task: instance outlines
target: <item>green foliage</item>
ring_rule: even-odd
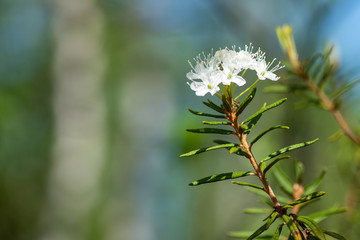
[[[224,114],[225,112],[225,110],[211,101],[212,100],[207,99],[208,102],[203,102],[204,105],[205,103],[205,105],[219,113]]]
[[[272,172],[275,178],[278,182],[279,183],[282,190],[291,197],[292,195],[293,197],[293,184],[291,180],[281,169],[282,168],[274,168]]]
[[[287,215],[283,215],[282,218],[288,227],[291,233],[292,237],[296,240],[302,240],[302,238],[300,234],[300,232],[297,226],[291,218],[291,217]]]
[[[330,236],[336,239],[342,240],[346,240],[345,237],[344,237],[341,235],[337,233],[325,230],[322,231],[325,233],[325,234]]]
[[[244,98],[244,99],[238,106],[236,111],[236,115],[239,116],[248,105],[253,99],[255,97],[256,89],[257,88],[252,88],[246,98]]]
[[[220,149],[224,148],[231,149],[233,147],[237,146],[237,144],[233,143],[226,143],[218,145],[215,146],[202,148],[194,150],[184,154],[180,155],[180,157],[187,157],[199,154],[205,152]]]
[[[276,163],[277,163],[281,160],[285,159],[289,159],[291,157],[289,155],[285,156],[279,157],[274,160],[269,164],[266,166],[267,165],[263,163],[261,166],[261,168],[265,175]]]
[[[228,233],[228,236],[232,238],[245,239],[249,240],[254,239],[272,239],[272,235],[268,235],[258,236],[260,235],[270,227],[275,221],[278,215],[276,211],[274,211],[266,218],[267,220],[265,224],[264,224],[258,229],[254,232],[253,233],[240,231],[238,232],[232,232]]]
[[[250,144],[253,145],[255,143],[266,134],[271,131],[277,129],[285,129],[287,130],[291,128],[287,126],[277,125],[272,127],[271,127],[261,133],[255,138],[252,140]]]
[[[190,112],[195,115],[208,117],[219,118],[227,118],[223,115],[219,115],[206,113],[194,111],[195,110],[188,109],[189,111]]]
[[[253,232],[245,231],[233,231],[231,232],[227,233],[228,237],[238,239],[247,239],[252,233]],[[257,236],[256,239],[268,240],[272,239],[272,235],[260,235],[262,236]]]
[[[231,123],[229,122],[222,122],[208,121],[204,121],[201,123],[208,125],[231,125]]]
[[[239,103],[231,98],[232,91],[224,91],[228,94],[219,97],[223,104],[217,104],[209,100],[203,102],[205,106],[222,115],[217,115],[210,113],[206,113],[189,110],[192,113],[198,116],[221,118],[227,119],[224,121],[203,121],[202,123],[208,125],[215,125],[234,128],[233,130],[218,128],[207,128],[187,129],[187,131],[194,133],[203,133],[235,136],[240,140],[238,144],[223,140],[215,140],[216,146],[200,148],[181,155],[179,157],[187,157],[210,151],[221,149],[226,149],[231,154],[235,154],[247,158],[250,162],[254,169],[253,173],[246,171],[236,171],[212,175],[192,182],[188,185],[194,186],[239,178],[251,175],[258,177],[261,185],[251,183],[235,181],[231,181],[232,184],[243,186],[247,189],[261,196],[266,198],[265,202],[271,208],[248,208],[244,210],[245,213],[254,214],[270,214],[263,221],[267,221],[253,233],[245,232],[230,232],[228,235],[233,238],[246,239],[280,239],[282,228],[286,225],[290,233],[288,239],[302,240],[305,236],[308,239],[325,239],[324,232],[319,225],[318,222],[335,213],[343,212],[344,208],[335,208],[330,211],[319,212],[311,216],[298,216],[298,212],[305,206],[313,201],[321,198],[326,192],[316,191],[326,173],[324,172],[305,188],[302,186],[303,176],[303,166],[299,161],[295,161],[295,184],[291,179],[277,164],[282,160],[286,159],[290,159],[290,155],[280,156],[282,154],[305,147],[309,146],[318,141],[318,139],[295,144],[277,150],[269,154],[259,162],[256,161],[250,148],[268,133],[276,129],[290,129],[287,126],[277,125],[271,127],[263,131],[248,144],[247,137],[259,121],[266,111],[276,108],[286,101],[286,97],[269,105],[265,104],[257,111],[241,122],[241,115],[255,97],[256,89],[252,88],[244,99]],[[275,179],[284,193],[286,193],[287,198],[280,195],[275,195],[271,192],[269,184],[264,175],[271,171]],[[278,218],[282,220],[272,235],[263,235]],[[324,71],[317,72],[314,70],[314,76],[323,76]]]
[[[320,192],[315,192],[307,195],[291,203],[284,206],[282,207],[285,208],[290,208],[295,206],[296,205],[310,201],[323,196],[325,193],[326,192],[318,191]]]
[[[292,145],[291,145],[287,147],[282,148],[270,154],[261,161],[265,162],[272,159],[272,158],[277,157],[277,156],[287,152],[291,151],[308,146],[314,143],[319,140],[318,138],[311,141],[300,143]]]
[[[270,212],[271,211],[267,208],[247,208],[243,210],[245,212],[243,213],[250,214],[269,214]]]
[[[325,240],[325,236],[322,229],[321,228],[316,221],[315,222],[312,218],[305,216],[296,216],[295,219],[297,221],[305,224],[313,234],[321,240]]]
[[[277,228],[273,235],[274,236],[270,239],[273,240],[279,240],[281,232],[282,232],[283,224],[280,224]]]
[[[186,131],[194,133],[198,133],[215,134],[219,134],[226,135],[233,134],[233,132],[229,130],[214,128],[201,128],[197,129],[186,129]]]
[[[259,111],[255,113],[243,121],[244,123],[248,122],[257,117],[263,113],[271,109],[279,106],[287,100],[288,99],[284,98],[282,99],[277,101],[273,103],[268,106],[266,106],[262,107]]]
[[[314,191],[318,188],[322,181],[326,173],[326,172],[327,171],[323,170],[318,178],[316,179],[311,183],[304,188],[304,194],[308,194]]]
[[[232,183],[243,186],[246,186],[262,190],[264,190],[264,188],[260,186],[254,184],[241,182],[236,181],[232,181]]]
[[[230,173],[225,173],[209,176],[193,182],[188,185],[192,186],[196,186],[202,184],[215,182],[219,181],[223,181],[225,180],[238,178],[251,175],[251,173],[249,172],[228,172]]]
[[[346,210],[346,208],[334,207],[333,208],[318,212],[313,213],[308,216],[315,220],[314,221],[318,222],[318,223],[324,220],[329,216],[340,213],[344,213]]]

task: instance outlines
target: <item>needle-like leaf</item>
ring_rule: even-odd
[[[256,142],[262,137],[269,132],[275,129],[291,129],[287,126],[276,125],[278,126],[274,126],[268,129],[261,133],[255,138],[251,141],[251,145],[252,145]]]
[[[223,122],[209,121],[203,121],[202,123],[206,125],[231,125],[231,123],[229,122]]]
[[[213,134],[219,134],[226,135],[233,134],[233,131],[229,130],[214,128],[201,128],[197,129],[186,129],[186,131],[194,133],[198,133]]]
[[[283,220],[284,220],[288,227],[294,240],[302,240],[302,238],[300,234],[300,232],[297,226],[296,225],[289,216],[284,214],[285,215],[282,215]]]
[[[252,100],[254,97],[256,92],[256,88],[253,88],[246,97],[239,105],[237,110],[236,115],[239,116],[247,106]]]
[[[318,188],[322,181],[326,173],[326,172],[324,169],[319,176],[319,177],[314,180],[314,181],[304,188],[304,194],[308,194],[312,192],[316,191],[317,187]]]
[[[313,234],[321,240],[326,240],[323,231],[316,221],[315,221],[311,218],[307,216],[298,216],[294,218],[296,219],[296,220],[305,224],[310,230]]]
[[[264,162],[265,162],[275,157],[276,157],[281,154],[298,149],[304,147],[308,146],[314,143],[319,140],[318,138],[311,141],[300,143],[288,146],[289,147],[285,147],[268,155],[268,156],[261,160]]]
[[[280,105],[288,99],[284,98],[280,100],[273,103],[269,105],[264,108],[260,109],[260,110],[243,121],[244,123],[248,122],[252,119],[265,112]]]
[[[212,102],[211,100],[207,99],[208,102],[203,101],[203,104],[219,113],[224,114],[225,112],[226,111],[219,106]]]
[[[325,230],[323,230],[324,233],[334,238],[341,240],[346,240],[346,238],[341,235],[337,233]]]
[[[190,113],[191,113],[195,115],[208,117],[219,118],[226,118],[226,116],[224,115],[218,115],[206,113],[196,111],[189,109],[188,109]]]
[[[227,172],[229,173],[225,173],[213,175],[200,179],[189,184],[191,186],[196,186],[202,184],[211,183],[219,181],[223,181],[225,180],[238,178],[251,175],[251,173],[249,172]]]
[[[227,144],[222,144],[209,147],[206,147],[190,151],[190,152],[180,155],[180,157],[187,157],[191,156],[205,152],[219,149],[224,148],[230,149],[231,148],[235,146],[237,146],[237,144],[233,143],[225,143]]]
[[[310,201],[323,196],[326,193],[322,191],[318,191],[320,192],[315,192],[300,198],[300,199],[297,200],[291,203],[284,206],[282,207],[285,208],[290,208],[298,204],[299,204]]]
[[[260,186],[254,184],[242,182],[234,181],[232,181],[233,184],[242,185],[242,186],[246,186],[262,190],[264,190],[264,188]]]

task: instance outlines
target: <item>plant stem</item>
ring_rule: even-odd
[[[235,102],[239,97],[245,93],[250,89],[256,85],[256,84],[259,80],[258,78],[252,85],[242,92],[235,98],[234,99]]]
[[[247,142],[246,137],[247,135],[242,132],[244,131],[240,129],[238,121],[238,117],[236,115],[236,111],[234,107],[230,113],[228,113],[229,119],[241,144],[240,146],[250,155],[246,156],[249,160],[256,173],[255,174],[259,179],[262,183],[264,187],[264,191],[267,193],[274,204],[274,208],[279,210],[281,206],[276,197],[271,187],[266,179],[265,175],[262,171],[259,165],[256,161],[254,156],[251,150],[250,146]]]
[[[318,97],[326,109],[332,113],[335,118],[342,129],[345,135],[346,135],[355,143],[359,146],[360,146],[360,140],[359,136],[356,135],[349,126],[347,122],[342,115],[335,105],[329,98],[312,80],[308,78],[303,74],[298,73],[299,75],[304,81],[308,86],[310,90],[314,92]]]

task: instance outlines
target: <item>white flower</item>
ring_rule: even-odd
[[[204,80],[207,76],[210,71],[212,71],[213,70],[208,67],[202,62],[198,62],[194,68],[193,66],[193,70],[195,71],[192,71],[186,74],[186,77],[190,80],[199,79]],[[188,63],[192,66],[190,62]]]
[[[243,50],[241,50],[237,53],[236,60],[238,65],[243,69],[253,69],[253,66],[256,61],[253,57],[251,53],[247,51]]]
[[[216,73],[212,72],[209,72],[206,77],[205,75],[201,80],[203,80],[199,82],[197,81],[193,81],[193,80],[189,78],[192,82],[191,83],[187,82],[187,83],[197,96],[203,96],[209,93],[212,95],[213,95],[220,90],[219,86],[219,78]]]
[[[217,67],[220,72],[219,77],[221,78],[220,82],[224,85],[230,85],[232,82],[240,86],[244,85],[247,82],[242,77],[238,75],[243,69],[242,65],[240,63],[239,65],[238,57],[238,53],[234,50],[235,48],[234,47],[232,51],[226,48],[225,49],[221,49],[216,52],[214,56],[212,61],[215,63]]]
[[[221,89],[218,86],[220,82],[220,78],[217,71],[214,70],[214,67],[207,62],[201,61],[197,61],[197,63],[195,67],[193,67],[194,72],[192,71],[188,73],[187,73],[186,77],[193,82],[189,83],[188,81],[187,83],[197,96],[203,96],[208,93],[212,94],[213,95]],[[199,79],[202,81],[194,81],[194,79]],[[198,55],[198,60],[200,59]],[[191,63],[190,64],[192,67]]]
[[[266,64],[266,61],[263,59],[259,61],[255,64],[254,70],[256,71],[257,75],[260,80],[271,79],[269,80],[277,81],[280,77],[273,73],[274,72],[284,67],[285,66],[280,65],[280,63],[279,63],[274,67],[270,70],[268,70],[272,64],[273,64],[276,59],[273,59],[272,63]]]
[[[247,81],[239,74],[242,72],[248,70],[255,70],[259,79],[262,80],[269,79],[275,81],[279,79],[279,78],[274,72],[284,67],[279,64],[269,70],[270,66],[274,63],[275,59],[270,63],[266,65],[265,53],[259,49],[253,54],[253,47],[251,44],[245,47],[243,51],[240,47],[238,51],[234,47],[231,49],[226,48],[207,55],[203,54],[194,58],[196,64],[194,68],[190,61],[188,62],[193,70],[185,76],[192,81],[187,83],[194,92],[199,96],[203,96],[208,93],[213,95],[220,90],[219,84],[228,85],[234,83],[239,86],[243,86]],[[198,79],[201,81],[193,81]]]
[[[220,75],[219,73],[220,81],[223,85],[230,85],[232,82],[238,85],[239,86],[243,86],[246,82],[246,80],[237,74],[242,70],[237,70],[226,67],[221,71]]]

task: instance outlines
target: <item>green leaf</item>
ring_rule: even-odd
[[[225,143],[227,144],[222,144],[210,147],[207,147],[194,150],[183,154],[179,156],[182,157],[187,157],[191,156],[205,152],[219,149],[223,148],[227,148],[230,149],[230,148],[235,146],[238,144],[232,143]]]
[[[222,122],[208,121],[204,121],[201,123],[208,125],[231,125],[231,123],[229,122]]]
[[[253,233],[249,231],[232,231],[227,234],[228,237],[233,238],[242,239],[246,239]],[[263,236],[258,236],[256,239],[270,240],[272,236],[273,235],[261,235]]]
[[[274,223],[278,216],[278,212],[274,211],[268,216],[267,220],[268,219],[266,223],[266,229],[267,229],[272,225],[270,224]]]
[[[321,240],[321,239],[315,236],[311,235],[307,235],[307,240]]]
[[[251,175],[251,173],[249,172],[227,172],[229,173],[225,173],[214,175],[209,176],[193,182],[188,185],[192,186],[196,186],[202,184],[211,183],[219,181],[223,181],[225,180],[238,178]]]
[[[237,147],[234,147],[230,148],[229,152],[232,154],[236,154],[242,156],[246,156],[244,157],[250,158],[250,154],[243,149],[239,147],[235,146]]]
[[[214,140],[213,142],[219,144],[227,144],[231,143],[231,142],[223,140],[217,139],[218,140]]]
[[[334,207],[334,208],[326,210],[319,212],[314,213],[308,216],[310,217],[315,220],[315,221],[319,223],[320,222],[327,218],[329,216],[335,214],[342,213],[346,211],[346,208],[340,208]]]
[[[273,240],[279,240],[283,225],[284,224],[280,224],[275,231],[272,238],[270,239]]]
[[[322,181],[326,173],[326,172],[327,171],[323,170],[317,179],[314,180],[314,181],[304,188],[304,194],[308,194],[312,192],[316,191],[317,187],[318,188]]]
[[[258,195],[259,196],[267,198],[269,198],[268,194],[263,191],[262,189],[249,187],[245,187],[245,189]]]
[[[289,177],[287,176],[285,172],[284,172],[279,168],[274,168],[272,172],[278,183],[279,183],[282,190],[291,197],[293,196],[293,183]]]
[[[360,79],[358,79],[356,80],[351,82],[344,85],[333,94],[333,96],[332,96],[334,100],[338,99],[339,97],[348,91],[352,88],[359,83],[360,83]]]
[[[263,225],[258,229],[251,235],[247,238],[247,240],[251,240],[255,238],[265,231],[266,229],[267,231],[266,225],[267,227],[267,223],[266,223]]]
[[[246,186],[262,190],[264,190],[264,188],[260,186],[254,184],[242,182],[234,181],[232,181],[233,184],[242,185],[242,186]]]
[[[266,218],[268,219],[267,222],[258,229],[251,235],[247,238],[247,240],[251,240],[257,237],[270,227],[272,223],[276,220],[278,213],[275,211],[274,211]]]
[[[261,160],[264,162],[265,162],[275,157],[276,157],[281,154],[298,149],[304,147],[308,146],[314,143],[319,140],[318,138],[311,141],[300,143],[288,146],[289,147],[285,147],[268,155],[268,156]]]
[[[317,54],[311,58],[307,63],[307,73],[309,77],[309,78],[313,79],[313,81],[319,84],[321,80],[322,80],[327,66],[324,56],[321,54]]]
[[[314,221],[314,220],[307,216],[299,216],[295,217],[296,220],[305,224],[311,231],[315,236],[322,240],[324,240],[326,239],[324,234],[321,228],[318,224],[318,223]]]
[[[346,240],[346,238],[341,235],[337,233],[325,230],[323,230],[324,233],[336,239],[342,240]]]
[[[266,93],[288,93],[297,91],[301,90],[306,90],[308,89],[307,85],[303,84],[288,84],[286,85],[274,85],[268,86],[263,88],[263,92]]]
[[[256,91],[256,88],[252,88],[248,95],[244,99],[239,105],[236,113],[236,116],[239,116],[247,106],[253,99],[255,95]]]
[[[208,102],[203,101],[203,105],[204,104],[208,107],[214,110],[219,113],[224,114],[225,112],[226,111],[219,106],[212,102],[211,100],[207,99]]]
[[[280,157],[279,157],[272,161],[270,164],[266,165],[267,164],[263,162],[261,165],[261,169],[265,175],[278,161],[279,163],[279,161],[284,159],[288,159],[291,157],[288,155]]]
[[[261,133],[255,138],[251,141],[251,145],[252,145],[256,142],[262,137],[269,132],[275,129],[291,129],[287,126],[276,125],[278,126],[274,126],[268,129]]]
[[[282,215],[283,220],[284,220],[288,227],[290,231],[292,236],[293,236],[294,240],[302,240],[302,238],[300,234],[300,232],[297,226],[296,225],[288,215]]]
[[[198,133],[213,134],[218,134],[227,135],[232,134],[234,133],[230,130],[221,129],[215,128],[200,128],[198,129],[186,129],[186,131],[194,133]]]
[[[229,112],[233,111],[232,110],[232,97],[231,98],[228,94],[226,94],[222,96],[222,108],[227,110]],[[231,95],[232,96],[232,93]]]
[[[245,208],[243,211],[244,213],[249,214],[268,214],[272,211],[270,209],[264,208]]]
[[[291,232],[287,240],[294,240],[296,239],[292,236]]]
[[[303,168],[304,168],[302,163],[300,161],[296,160],[295,163],[295,172],[296,182],[300,184],[302,184],[303,178]]]
[[[267,199],[270,199],[268,195],[263,191],[261,190],[260,192],[260,189],[256,188],[245,187],[245,189],[249,191]],[[279,202],[284,203],[288,202],[288,199],[280,195],[278,195],[276,196]],[[271,206],[272,208],[272,205]]]
[[[271,104],[266,107],[261,109],[257,112],[249,117],[243,121],[244,123],[248,122],[252,119],[265,112],[280,105],[288,99],[284,98]]]
[[[190,112],[195,115],[208,117],[219,118],[226,118],[226,116],[224,115],[216,115],[207,113],[199,112],[189,109],[188,108],[189,112]]]
[[[257,123],[261,117],[263,115],[261,114],[255,117],[256,118],[251,119],[248,125],[246,130],[244,130],[245,135],[246,134],[249,134],[254,127]]]
[[[240,129],[241,129],[245,131],[249,129],[249,127],[248,126],[244,124],[241,124],[239,125]]]
[[[298,204],[299,204],[310,201],[323,196],[325,193],[326,192],[318,191],[320,192],[315,192],[307,195],[291,203],[284,206],[282,207],[285,208],[290,208]]]

